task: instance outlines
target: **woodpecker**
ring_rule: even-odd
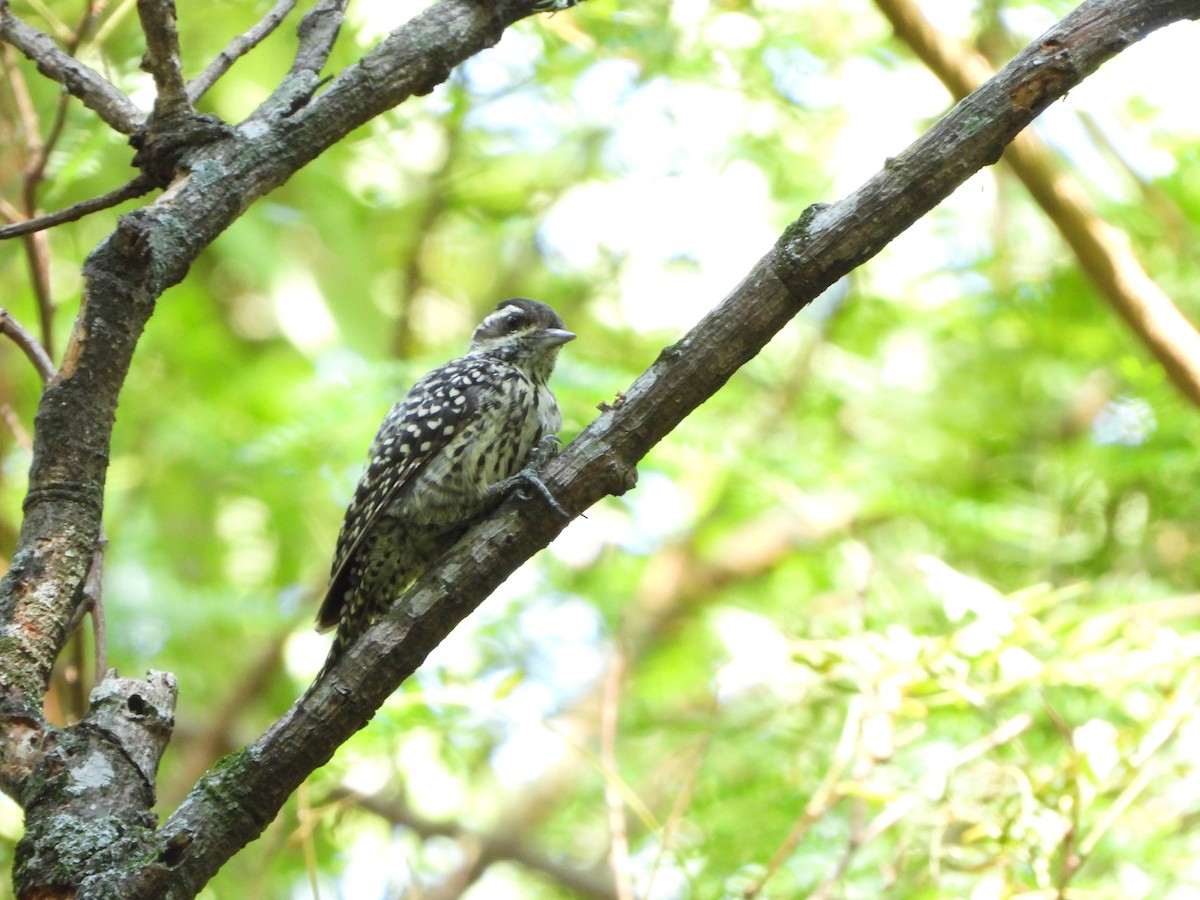
[[[557,448],[561,416],[556,399],[547,384],[562,345],[576,338],[547,304],[517,297],[502,302],[476,328],[467,353],[424,375],[388,412],[370,448],[368,464],[347,510],[336,546],[329,584],[316,621],[319,632],[338,627],[325,669],[400,596],[401,592],[465,532],[470,523],[496,505],[520,480],[533,485],[559,513],[563,512],[536,475],[536,470]]]

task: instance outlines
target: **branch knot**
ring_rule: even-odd
[[[215,115],[187,114],[163,119],[152,114],[145,126],[130,136],[129,142],[136,152],[132,164],[150,178],[156,187],[164,188],[172,182],[179,171],[186,168],[184,158],[190,151],[229,136],[232,132],[228,124]]]

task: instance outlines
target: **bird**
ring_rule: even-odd
[[[557,450],[562,419],[557,400],[548,385],[561,346],[577,337],[548,304],[525,298],[504,299],[475,329],[466,353],[423,375],[386,415],[370,447],[368,463],[345,515],[336,545],[328,586],[317,617],[317,631],[337,630],[321,675],[328,671],[350,645],[399,598],[405,588],[457,541],[470,525],[522,482],[535,488],[560,515],[565,513],[535,473]]]

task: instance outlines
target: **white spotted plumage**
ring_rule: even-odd
[[[423,376],[387,414],[371,447],[369,463],[345,517],[334,556],[329,586],[318,616],[318,629],[339,628],[327,665],[401,594],[404,588],[459,537],[469,524],[498,499],[488,490],[521,471],[539,441],[561,428],[561,414],[547,383],[562,344],[574,338],[550,306],[518,297],[501,303],[476,329],[468,353]]]

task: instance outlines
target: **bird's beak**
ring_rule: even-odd
[[[564,329],[553,328],[543,330],[539,338],[541,342],[550,347],[556,347],[575,339],[577,335]]]

